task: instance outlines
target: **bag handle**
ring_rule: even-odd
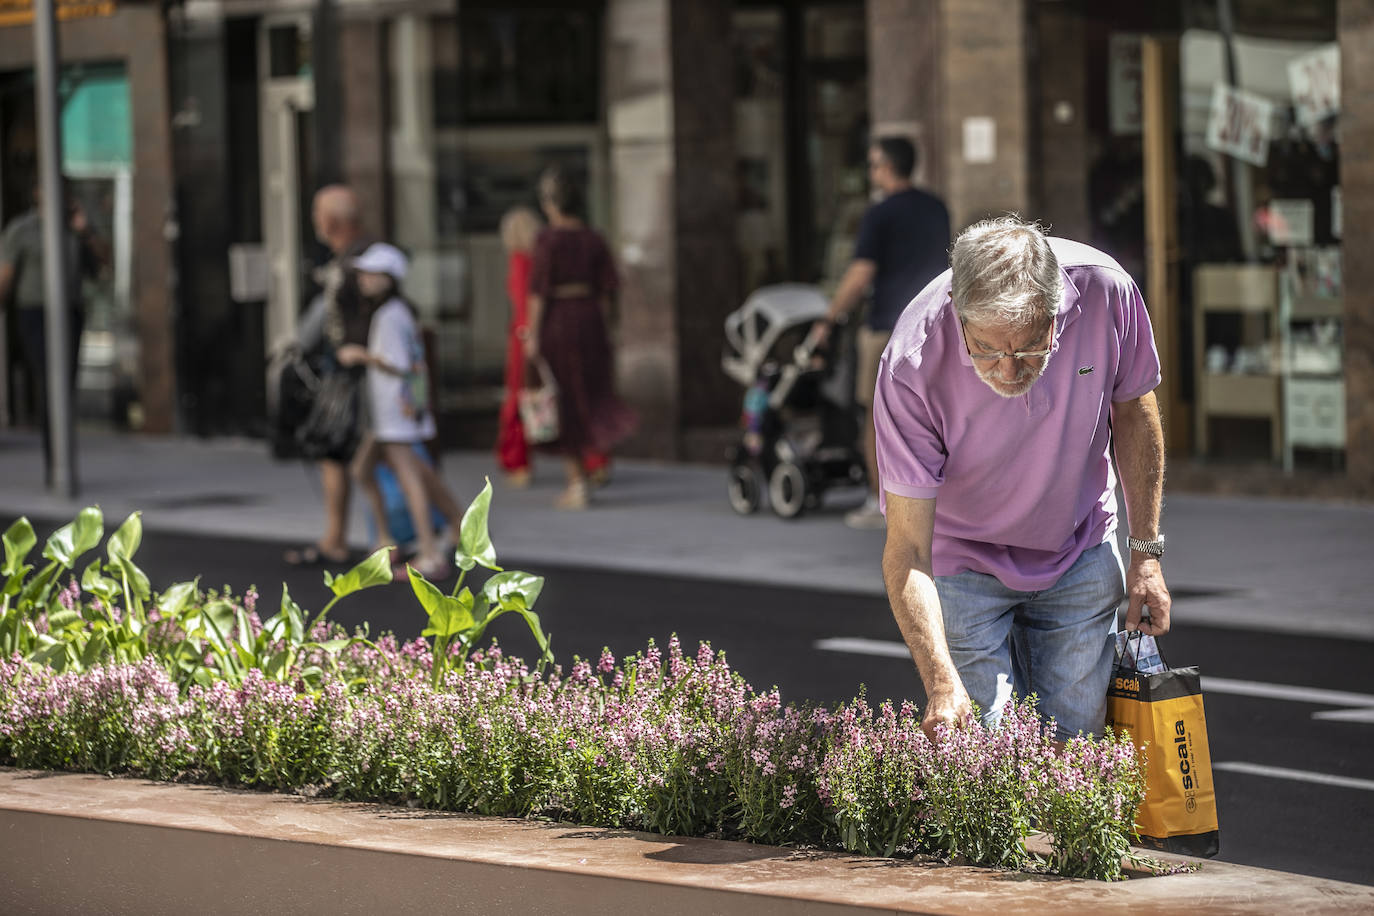
[[[1121,665],[1132,671],[1138,671],[1140,647],[1144,634],[1139,629],[1128,632],[1126,638],[1122,653]],[[1166,668],[1170,667],[1168,662],[1163,653],[1163,649],[1158,637],[1154,637],[1155,645],[1160,661]],[[1134,652],[1131,651],[1134,640]]]
[[[552,372],[551,368],[542,355],[536,355],[532,361],[540,380],[541,386],[556,391],[558,390],[558,386]]]

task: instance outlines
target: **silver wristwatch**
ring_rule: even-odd
[[[1128,546],[1130,550],[1147,554],[1157,559],[1163,556],[1165,549],[1165,537],[1161,533],[1155,540],[1145,540],[1132,537],[1128,537]]]

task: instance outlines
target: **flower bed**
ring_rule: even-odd
[[[570,669],[548,664],[547,641],[531,609],[543,580],[500,570],[476,596],[459,583],[448,596],[417,576],[412,583],[431,624],[422,639],[408,643],[344,634],[320,614],[311,622],[286,594],[279,613],[262,620],[254,596],[220,595],[185,582],[154,596],[131,558],[139,540],[135,515],[110,538],[106,554],[64,589],[58,578],[102,537],[88,512],[44,546],[50,565],[33,577],[22,561],[35,543],[19,522],[6,533],[5,591],[0,626],[0,763],[30,768],[72,769],[295,791],[493,815],[552,818],[587,824],[835,849],[870,855],[935,855],[1003,868],[1043,868],[1065,875],[1119,879],[1143,789],[1141,756],[1127,740],[1080,738],[1059,745],[1029,703],[1018,704],[994,730],[971,724],[927,738],[911,704],[870,706],[863,696],[836,708],[784,705],[776,691],[756,692],[707,644],[686,655],[673,637],[664,653],[654,644],[626,659],[575,660]],[[543,655],[533,669],[495,646],[474,647],[491,618],[507,611],[524,616]],[[487,489],[465,517],[458,566],[497,568],[486,530]],[[337,599],[382,580],[384,556],[328,581]],[[1051,835],[1054,854],[1045,862],[1026,851],[1025,840],[1036,829]]]

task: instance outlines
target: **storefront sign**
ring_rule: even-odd
[[[1267,98],[1219,83],[1215,83],[1207,132],[1207,144],[1209,148],[1261,167],[1266,165],[1273,118],[1273,104]]]
[[[1334,43],[1291,61],[1288,66],[1288,73],[1297,120],[1303,126],[1311,126],[1325,118],[1339,113],[1341,105],[1340,78],[1340,47]]]
[[[1274,245],[1285,246],[1311,246],[1314,241],[1314,219],[1315,209],[1312,200],[1296,198],[1292,199],[1274,199],[1269,203],[1268,224],[1270,240]]]
[[[61,21],[112,16],[116,9],[115,0],[54,0],[56,19]],[[0,27],[30,25],[33,21],[33,0],[0,0]]]
[[[989,117],[970,117],[964,119],[962,125],[964,161],[968,163],[992,163],[996,157],[996,136],[995,121]]]
[[[1114,32],[1110,35],[1108,49],[1109,99],[1111,131],[1113,135],[1139,135],[1142,131],[1142,89],[1143,83],[1142,38],[1139,33]]]

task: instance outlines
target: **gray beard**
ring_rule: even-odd
[[[1001,397],[1008,399],[1014,399],[1024,396],[1043,375],[1047,369],[1053,353],[1045,357],[1038,368],[1033,368],[1028,365],[1023,365],[1015,380],[1011,384],[1019,387],[1014,393],[999,386],[1007,384],[999,381],[995,385],[993,380],[975,366],[975,371],[980,379],[995,393]]]

